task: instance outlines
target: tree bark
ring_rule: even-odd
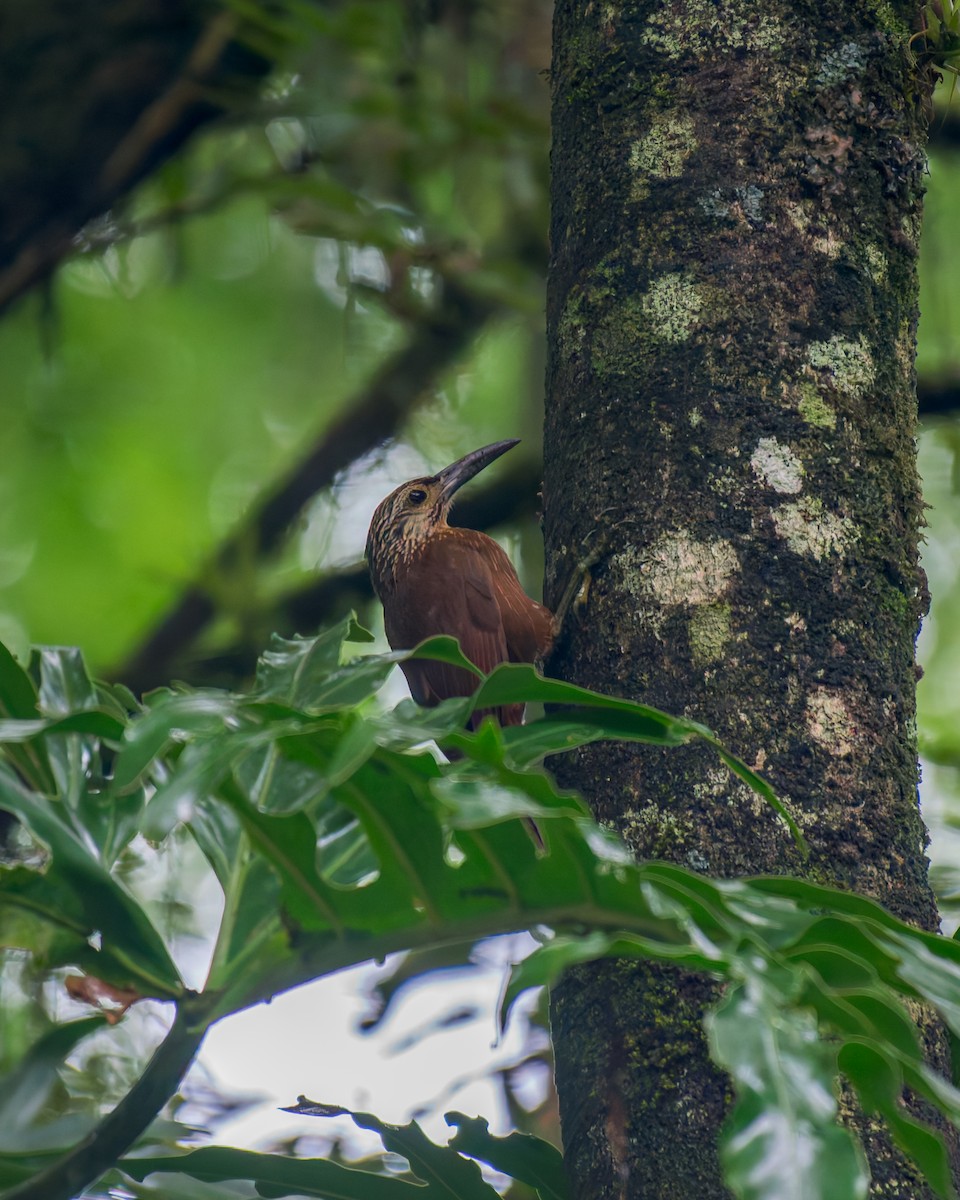
[[[599,820],[619,830],[640,858],[661,857],[719,876],[786,871],[871,895],[904,920],[937,928],[917,801],[914,641],[927,596],[917,550],[922,507],[915,461],[917,254],[922,202],[927,88],[908,51],[910,6],[853,9],[838,3],[686,5],[558,0],[552,75],[554,128],[544,499],[548,598],[555,602],[584,552],[599,552],[586,602],[571,615],[549,669],[580,684],[626,695],[705,722],[737,753],[763,772],[800,819],[813,853],[805,864],[775,816],[696,746],[668,752],[598,744],[568,757],[557,775],[589,798]],[[571,973],[554,993],[553,1018],[565,1150],[578,1197],[725,1197],[715,1144],[728,1101],[728,1081],[709,1062],[699,1020],[715,985],[673,970],[614,963]],[[876,1195],[904,1197],[928,1194],[882,1132],[855,1117],[868,1150]],[[926,1028],[936,1066],[947,1062],[943,1036]]]

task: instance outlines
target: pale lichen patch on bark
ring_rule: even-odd
[[[661,340],[676,343],[685,341],[695,327],[705,303],[704,291],[689,276],[681,272],[674,272],[662,276],[654,281],[642,299],[642,308],[652,322],[652,333]]]
[[[888,257],[879,246],[873,243],[867,243],[864,249],[868,269],[873,282],[879,286],[883,286],[886,282],[888,270]]]
[[[643,43],[672,58],[681,58],[690,55],[713,55],[720,47],[757,52],[780,50],[785,40],[785,29],[774,17],[761,11],[748,14],[745,9],[712,0],[690,0],[677,8],[657,7],[640,38]]]
[[[664,113],[655,118],[649,129],[643,136],[632,143],[629,153],[629,168],[636,177],[631,188],[631,198],[635,200],[643,199],[648,195],[650,178],[678,178],[682,175],[686,161],[698,146],[693,119],[689,116]]]
[[[628,844],[642,848],[644,856],[655,856],[688,843],[694,836],[695,831],[692,825],[664,808],[656,805],[650,805],[641,809],[630,807],[624,810],[621,817],[610,826],[616,829]]]
[[[875,378],[875,363],[863,336],[852,342],[836,334],[828,340],[815,342],[808,347],[807,360],[813,368],[829,370],[833,377],[834,386],[840,391],[851,396],[862,397]]]
[[[690,646],[692,658],[695,664],[703,666],[720,660],[724,657],[731,632],[731,605],[724,603],[698,605],[691,615],[688,628]]]
[[[812,232],[813,217],[806,201],[799,203],[788,202],[784,206],[784,212],[791,225],[805,238],[810,249],[819,253],[830,259],[836,259],[847,244],[835,234],[831,228],[823,232]]]
[[[867,52],[858,42],[848,41],[825,54],[813,76],[814,83],[827,87],[835,85],[862,73],[867,62]]]
[[[817,497],[804,497],[796,501],[783,504],[774,510],[772,515],[777,534],[786,541],[790,548],[796,553],[810,556],[819,560],[832,553],[841,553],[856,540],[858,535],[855,525],[847,518],[827,511]]]
[[[801,416],[808,424],[818,427],[834,429],[836,425],[836,411],[822,395],[816,385],[811,380],[804,380],[799,385],[799,393],[798,410]]]
[[[697,540],[686,530],[667,532],[657,540],[646,554],[638,581],[640,591],[654,598],[661,606],[696,605],[715,602],[725,594],[732,576],[739,568],[739,560],[731,543],[723,539],[708,541]]]
[[[650,632],[659,637],[666,620],[678,607],[695,608],[703,605],[727,609],[726,616],[720,611],[706,615],[698,623],[696,611],[691,616],[689,631],[692,655],[701,664],[716,660],[718,650],[729,641],[729,607],[719,604],[740,564],[733,546],[726,540],[699,541],[684,530],[663,534],[650,548],[629,547],[610,558],[610,566],[625,593],[636,598],[638,618]]]
[[[831,229],[825,233],[817,234],[811,237],[810,244],[813,249],[830,259],[838,258],[842,249],[845,248],[846,243],[837,237]]]
[[[813,741],[836,757],[846,757],[853,751],[856,740],[856,723],[845,702],[841,691],[818,685],[807,697],[805,721],[808,732]]]
[[[748,224],[756,226],[762,223],[764,214],[764,191],[755,185],[746,185],[724,190],[719,188],[710,188],[698,198],[697,204],[705,214],[713,218],[724,219],[739,214]]]
[[[782,444],[772,437],[765,437],[760,439],[751,459],[751,466],[759,478],[771,489],[781,494],[796,494],[802,489],[804,471],[802,463],[790,447]]]

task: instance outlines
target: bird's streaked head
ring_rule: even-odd
[[[477,449],[432,476],[412,479],[388,495],[375,510],[367,535],[366,556],[375,588],[379,595],[383,586],[388,585],[400,563],[413,557],[419,547],[438,530],[446,526],[446,519],[458,489],[497,458],[517,444],[520,439],[509,439]]]

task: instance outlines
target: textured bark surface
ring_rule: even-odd
[[[559,772],[642,857],[662,857],[717,875],[788,871],[872,895],[908,922],[936,928],[917,802],[914,642],[926,595],[917,553],[921,503],[915,462],[917,258],[924,170],[923,86],[906,52],[910,11],[826,4],[668,4],[559,0],[555,18],[552,254],[544,496],[548,602],[556,601],[584,549],[600,549],[586,603],[569,621],[550,673],[701,720],[768,777],[802,822],[813,853],[805,865],[775,815],[697,746],[677,751],[594,745],[569,758]],[[727,1082],[707,1061],[698,1018],[711,986],[669,971],[617,965],[571,975],[555,993],[553,1017],[566,1151],[579,1196],[721,1197],[715,1145]],[[876,1195],[926,1195],[883,1136],[867,1131]],[[940,1036],[931,1031],[934,1057],[944,1061]]]

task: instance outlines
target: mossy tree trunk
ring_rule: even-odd
[[[813,852],[806,864],[773,814],[696,746],[674,752],[596,745],[569,757],[559,775],[590,798],[599,819],[619,830],[640,857],[660,856],[717,875],[788,871],[870,894],[907,921],[936,928],[917,801],[914,643],[926,596],[917,551],[921,504],[915,460],[917,259],[924,171],[925,89],[907,47],[912,9],[885,5],[608,2],[559,0],[555,15],[553,197],[544,497],[548,599],[556,600],[585,549],[600,552],[585,604],[570,617],[550,670],[577,683],[630,696],[708,723],[732,749],[765,773],[801,820]],[[677,972],[617,963],[571,974],[554,994],[553,1017],[566,1154],[578,1197],[706,1198],[724,1196],[715,1142],[729,1100],[727,1081],[708,1061],[699,1019],[715,985]],[[879,1195],[905,1197],[927,1194],[881,1132],[857,1117]],[[928,1028],[932,1057],[944,1066],[941,1034]]]

